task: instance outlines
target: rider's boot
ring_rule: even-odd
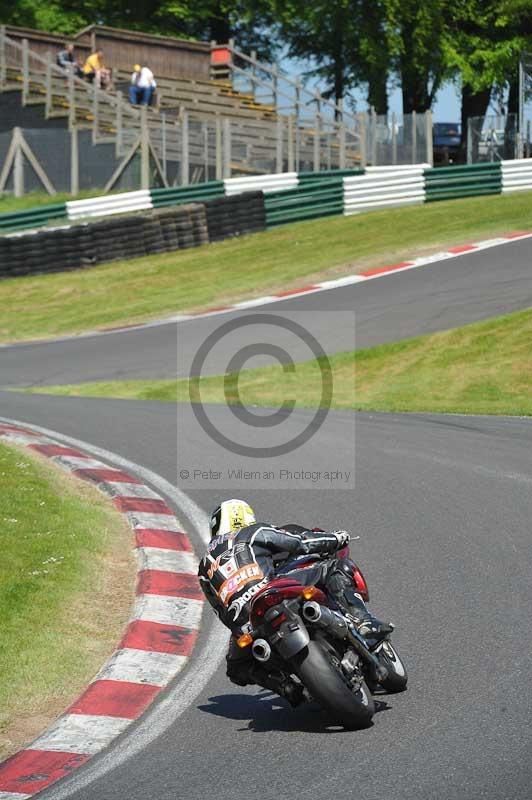
[[[361,596],[352,588],[344,589],[342,605],[353,621],[358,632],[367,639],[378,641],[382,640],[393,631],[394,627],[392,623],[387,623],[383,622],[370,613]]]

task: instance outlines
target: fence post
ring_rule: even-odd
[[[230,120],[226,117],[223,121],[223,166],[222,175],[223,179],[230,178],[231,176],[231,154],[232,150],[231,145],[231,135]]]
[[[359,136],[360,162],[360,167],[365,168],[367,163],[366,144],[367,139],[366,134],[366,127],[368,119],[368,115],[364,112],[360,112],[357,116],[358,120]]]
[[[273,104],[277,109],[278,101],[278,68],[276,64],[272,64],[272,90]]]
[[[256,96],[256,64],[257,54],[256,50],[252,50],[250,55],[252,60],[251,79],[251,89],[254,101]]]
[[[521,53],[519,61],[518,89],[519,105],[518,130],[517,137],[517,158],[521,159],[524,155],[523,145],[524,131],[524,117],[525,95],[525,78],[524,55]]]
[[[467,121],[467,164],[473,163],[473,127],[472,129],[473,118],[469,117]]]
[[[288,127],[287,131],[288,141],[287,155],[288,157],[288,172],[292,172],[295,171],[294,160],[294,146],[293,137],[294,133],[293,122],[293,116],[289,114],[288,121]]]
[[[182,133],[182,138],[181,145],[182,143],[181,163],[181,185],[185,186],[189,185],[190,175],[189,152],[189,136],[188,113],[187,111],[183,111],[181,119]]]
[[[346,166],[346,129],[343,112],[343,98],[338,99],[338,105],[340,109],[340,120],[338,124],[339,152],[339,165],[340,169],[344,169]]]
[[[70,128],[71,146],[71,151],[70,155],[71,165],[71,180],[70,191],[71,195],[75,196],[79,194],[79,153],[78,130],[77,123],[75,122]]]
[[[282,118],[279,114],[276,125],[276,164],[275,171],[279,173],[283,172],[283,123]]]
[[[22,101],[22,105],[26,107],[29,96],[29,60],[28,41],[25,37],[22,41],[22,62],[23,82]]]
[[[0,91],[6,86],[7,80],[6,36],[6,25],[0,25]]]
[[[209,129],[208,124],[205,120],[202,124],[203,135],[204,149],[204,181],[207,182],[209,181]]]
[[[93,119],[92,140],[93,144],[97,143],[99,124],[99,120],[98,118],[99,114],[98,99],[99,101],[98,90],[94,81],[93,86]]]
[[[116,95],[116,125],[115,148],[115,155],[118,156],[122,154],[123,150],[123,95],[121,91],[117,90]]]
[[[74,74],[72,70],[70,70],[68,76],[68,91],[69,113],[69,128],[72,128],[76,123],[75,92]]]
[[[375,108],[371,108],[371,123],[372,133],[371,137],[372,163],[373,166],[377,165],[378,158],[377,153],[378,148],[377,147],[378,144],[377,139],[377,114]]]
[[[216,161],[215,176],[216,180],[222,180],[223,170],[222,164],[223,160],[222,155],[222,128],[220,115],[217,113],[215,123],[215,151]]]
[[[52,66],[51,55],[49,51],[47,51],[46,60],[46,72],[45,89],[46,93],[45,108],[45,118],[47,119],[50,117],[52,109]],[[71,70],[69,70],[70,75]]]
[[[412,111],[411,117],[412,123],[412,163],[415,164],[417,160],[417,118],[416,111]]]
[[[320,115],[316,113],[315,118],[315,125],[313,155],[313,172],[320,172]]]
[[[432,114],[431,110],[425,112],[426,141],[427,157],[427,162],[433,167],[433,125]]]
[[[397,124],[395,111],[392,114],[392,123],[391,121],[392,129],[392,165],[396,166],[397,162],[397,132],[396,128]]]
[[[19,127],[15,127],[14,131],[15,141],[15,148],[13,170],[13,174],[14,196],[18,198],[24,196],[24,158],[20,140],[21,132]]]
[[[141,189],[146,190],[150,188],[150,163],[149,140],[147,113],[148,106],[144,104],[145,105],[141,105],[141,156]]]

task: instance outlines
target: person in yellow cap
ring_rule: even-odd
[[[135,64],[133,72],[131,76],[131,84],[129,88],[129,94],[130,100],[133,105],[150,105],[153,94],[156,88],[156,82],[152,71],[146,66],[143,67],[139,64]]]

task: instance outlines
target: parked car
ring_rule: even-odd
[[[460,151],[461,139],[461,127],[460,123],[448,122],[438,122],[433,124],[433,139],[434,161],[436,163],[444,164],[453,163]]]

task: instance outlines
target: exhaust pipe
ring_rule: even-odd
[[[302,611],[304,619],[310,622],[315,623],[319,621],[322,615],[322,610],[320,606],[317,602],[313,601],[307,601],[303,606]]]
[[[266,662],[270,659],[271,653],[271,648],[269,644],[266,640],[262,639],[258,639],[253,642],[252,648],[252,653],[255,659],[261,663]]]
[[[303,605],[302,612],[304,619],[307,621],[327,629],[332,635],[339,639],[345,639],[347,635],[348,629],[346,621],[340,616],[336,614],[328,608],[320,605],[314,601],[308,601]]]

